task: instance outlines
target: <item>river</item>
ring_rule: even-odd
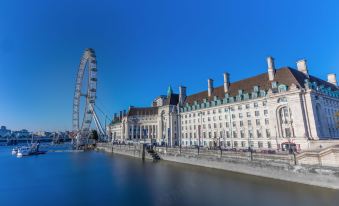
[[[61,205],[144,205],[150,206],[155,205],[236,205],[243,206],[247,205],[274,206],[304,205],[311,206],[339,205],[339,191],[274,180],[211,169],[163,161],[157,162],[147,161],[143,162],[139,159],[116,155],[111,155],[100,152],[82,152],[78,153],[68,152],[51,152],[44,155],[25,157],[20,159],[10,154],[11,148],[7,147],[0,147],[0,206]]]

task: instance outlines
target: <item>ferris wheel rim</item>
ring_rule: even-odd
[[[92,48],[87,48],[84,52],[80,60],[80,64],[79,65],[77,74],[74,94],[73,101],[73,114],[72,119],[73,127],[73,131],[77,133],[88,133],[90,128],[91,123],[93,114],[89,104],[95,105],[96,96],[97,78],[97,67],[96,62],[97,64],[95,52]],[[81,124],[80,123],[80,111],[81,97],[86,97],[84,112]],[[84,85],[84,79],[86,72],[88,73],[87,88],[86,93],[82,94],[81,92]]]

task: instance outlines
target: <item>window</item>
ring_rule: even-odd
[[[259,111],[255,111],[255,116],[259,116],[260,115]]]
[[[272,148],[271,142],[267,142],[267,144],[268,148]]]
[[[263,101],[263,106],[267,106],[267,101]]]
[[[243,118],[243,114],[241,113],[239,113],[239,118]]]
[[[249,137],[249,138],[253,138],[253,134],[252,130],[250,130],[248,131]]]
[[[292,137],[292,130],[291,117],[291,113],[290,109],[286,106],[281,108],[280,108],[278,112],[279,117],[278,121],[280,125],[281,130],[279,131],[281,132],[283,137]]]
[[[229,138],[230,138],[230,134],[229,131],[226,131],[226,137]]]
[[[246,142],[244,141],[241,142],[241,147],[244,147],[242,148],[246,147]]]
[[[243,121],[240,121],[240,126],[243,127]]]
[[[248,126],[252,126],[252,124],[251,120],[248,120]]]
[[[257,131],[257,138],[261,138],[262,136],[261,130],[259,128]]]
[[[258,107],[258,103],[256,101],[254,104],[255,109],[256,108]]]
[[[249,109],[250,107],[250,105],[248,104],[246,104],[246,109]]]
[[[236,141],[234,141],[234,147],[238,147],[238,142]]]
[[[237,138],[237,132],[235,131],[233,131],[233,138]]]
[[[266,129],[266,137],[269,138],[270,138],[271,134],[270,135],[270,130],[268,129]]]
[[[264,115],[268,115],[268,110],[264,110]]]
[[[265,120],[265,125],[269,125],[269,119],[267,117]]]
[[[229,124],[230,123],[226,122],[226,128],[229,128]]]
[[[232,114],[232,119],[235,119],[236,118],[235,114]]]
[[[242,110],[242,105],[239,105],[238,108],[238,110]]]
[[[236,127],[236,122],[232,122],[233,127]]]
[[[260,126],[260,119],[256,119],[256,125],[259,126]]]
[[[291,138],[291,132],[290,128],[285,128],[285,136],[289,138],[290,136]]]
[[[245,113],[247,114],[247,117],[251,117],[251,113],[249,112]]]
[[[244,131],[242,129],[240,132],[240,136],[241,138],[245,138]]]
[[[259,141],[258,142],[258,148],[263,148],[263,142]]]
[[[279,85],[278,88],[278,92],[283,92],[287,91],[287,86],[285,85]]]

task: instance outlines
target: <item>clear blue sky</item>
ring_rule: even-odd
[[[204,1],[194,0],[81,0],[76,1],[62,0],[2,0],[0,6],[0,125],[5,125],[13,129],[26,128],[32,130],[56,130],[71,129],[71,116],[75,77],[81,54],[86,47],[92,47],[96,50],[98,62],[98,105],[111,115],[115,112],[132,105],[137,106],[148,106],[155,96],[166,93],[168,85],[172,85],[175,92],[180,84],[187,86],[189,94],[207,89],[207,78],[213,78],[216,86],[222,84],[222,74],[225,70],[231,74],[231,82],[266,71],[266,58],[269,54],[275,57],[277,66],[295,66],[295,61],[301,58],[307,58],[310,72],[324,79],[329,72],[339,73],[339,5],[336,1],[297,1],[293,0],[275,1],[208,0]]]

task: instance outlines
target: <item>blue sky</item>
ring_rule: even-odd
[[[299,1],[291,0],[279,1],[258,0],[254,1],[198,0],[142,0],[85,0],[79,1],[60,0],[56,1],[36,0],[0,0],[0,125],[5,125],[13,129],[26,128],[32,130],[58,130],[71,129],[72,102],[76,72],[82,52],[86,47],[92,47],[96,50],[98,63],[98,106],[110,115],[131,105],[138,106],[148,106],[157,95],[166,93],[168,85],[172,85],[175,92],[180,84],[187,86],[187,92],[190,94],[207,89],[207,78],[213,78],[216,86],[222,84],[222,74],[225,70],[231,74],[231,82],[266,71],[266,58],[269,54],[275,57],[277,67],[284,66],[295,67],[296,59],[307,58],[310,73],[326,80],[326,74],[332,72],[339,73],[339,4],[335,1]]]

